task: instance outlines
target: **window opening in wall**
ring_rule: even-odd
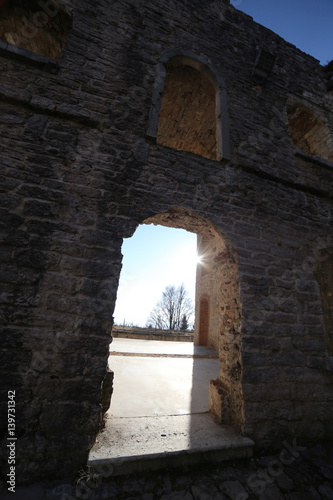
[[[175,149],[191,152],[215,160],[217,159],[216,90],[210,78],[204,73],[185,64],[170,64],[167,68],[162,99],[157,140],[159,144]]]
[[[293,104],[288,107],[289,131],[295,147],[300,149],[305,153],[312,156],[317,156],[330,161],[333,161],[333,129],[327,124],[312,110],[300,104]]]
[[[90,454],[90,463],[103,458],[107,452],[114,457],[116,442],[121,448],[120,453],[135,453],[139,455],[147,453],[146,445],[141,440],[146,438],[154,448],[149,448],[150,452],[164,452],[163,435],[174,441],[168,441],[168,446],[189,449],[197,439],[198,419],[205,418],[214,422],[208,414],[211,410],[223,424],[223,415],[228,415],[228,423],[241,430],[243,414],[240,410],[242,394],[238,369],[241,365],[239,276],[235,257],[229,245],[209,221],[185,209],[173,208],[166,212],[145,220],[139,231],[149,228],[157,232],[162,229],[167,231],[184,229],[192,234],[192,251],[186,246],[187,260],[193,262],[192,278],[195,283],[195,317],[194,342],[163,341],[162,347],[155,339],[154,332],[148,332],[150,336],[142,341],[142,330],[137,329],[136,339],[120,338],[120,327],[124,325],[124,315],[117,304],[115,311],[116,322],[121,324],[113,330],[114,340],[110,347],[109,367],[114,371],[114,391],[104,430]],[[144,303],[152,286],[148,281],[148,275],[165,272],[165,261],[154,268],[151,261],[146,268],[138,263],[139,246],[134,244],[134,259],[144,280],[135,296],[137,302]],[[133,276],[124,266],[118,293],[118,299],[123,295],[130,295]],[[177,264],[176,275],[179,283],[186,282],[184,275],[185,264]],[[228,408],[222,415],[222,398],[218,383],[212,384],[212,380],[223,383],[223,396]],[[125,324],[134,323],[133,306],[128,305],[128,319]],[[176,252],[176,240],[170,237],[168,253]],[[128,325],[122,335],[130,337],[134,327]],[[166,270],[167,278],[164,283],[171,283],[172,270]],[[195,250],[195,234],[198,241],[197,246],[199,257],[196,263]],[[205,342],[201,341],[200,327],[204,328]],[[146,236],[144,248],[149,248],[151,243]],[[142,326],[146,320],[145,314],[139,318]],[[159,286],[156,300],[163,287]]]
[[[60,59],[62,50],[67,40],[68,34],[72,24],[72,17],[66,6],[58,0],[45,1],[43,0],[9,0],[0,9],[0,39],[8,43],[16,46],[56,60]]]

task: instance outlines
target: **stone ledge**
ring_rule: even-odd
[[[299,157],[306,160],[307,161],[314,163],[329,169],[333,169],[333,162],[330,161],[317,156],[313,156],[308,154],[304,152],[301,149],[297,148],[295,150],[295,156]]]
[[[30,99],[30,101],[9,95],[0,91],[0,102],[4,102],[13,106],[18,106],[32,111],[37,114],[55,117],[58,119],[66,121],[73,122],[86,127],[102,130],[103,124],[99,117],[93,116],[88,112],[82,112],[76,113],[73,106],[68,105],[64,103],[57,106],[44,98],[36,95]],[[1,49],[0,54],[1,56]]]
[[[194,335],[190,334],[169,333],[166,331],[135,331],[137,330],[125,331],[117,330],[113,329],[112,336],[115,338],[128,338],[140,340],[155,340],[170,341],[189,342],[193,342],[194,338]]]
[[[57,61],[51,58],[47,57],[17,46],[6,42],[0,39],[0,56],[5,57],[11,59],[15,59],[20,61],[43,70],[44,71],[55,74],[59,71],[60,67]]]

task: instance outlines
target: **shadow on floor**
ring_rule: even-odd
[[[183,342],[169,342],[123,339],[115,339],[111,346],[110,367],[115,373],[114,392],[104,431],[100,433],[89,457],[89,465],[112,464],[114,474],[122,474],[140,470],[194,464],[203,459],[222,460],[252,455],[253,442],[236,434],[231,428],[217,424],[208,412],[208,399],[209,381],[217,377],[219,369],[218,357],[216,352],[210,349]]]

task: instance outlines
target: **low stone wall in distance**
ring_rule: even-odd
[[[112,334],[113,338],[126,338],[146,340],[178,341],[181,342],[193,342],[194,338],[194,333],[188,333],[172,331],[149,329],[142,329],[135,327],[134,328],[128,327],[113,327]]]

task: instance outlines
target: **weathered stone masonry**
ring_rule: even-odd
[[[83,464],[101,426],[101,386],[106,372],[113,311],[121,266],[122,238],[131,236],[140,222],[148,221],[192,230],[214,250],[208,273],[215,268],[222,281],[212,280],[209,312],[219,347],[221,372],[211,387],[212,406],[222,422],[230,423],[261,446],[278,446],[284,437],[296,437],[304,441],[333,435],[332,285],[333,103],[331,66],[323,66],[228,4],[227,0],[201,2],[194,0],[145,2],[141,0],[44,2],[23,2],[30,7],[28,22],[41,24],[31,37],[22,36],[22,2],[6,3],[6,26],[1,25],[0,61],[1,189],[0,303],[1,333],[1,416],[7,413],[7,390],[16,390],[17,481],[25,482],[72,475]],[[175,110],[170,109],[175,91],[172,87],[163,105],[164,77],[169,87],[180,78],[185,97],[176,103],[198,101],[199,123],[206,136],[191,128],[186,135]],[[260,82],[254,76],[254,67],[261,49],[277,57],[271,73]],[[1,471],[6,471],[7,422],[1,417]],[[212,88],[216,91],[215,124],[200,105],[212,111]],[[210,80],[205,100],[200,101],[205,78]],[[158,130],[160,106],[163,111],[163,128]],[[187,119],[188,106],[182,115],[188,128],[193,121]],[[188,73],[194,82],[190,90]],[[216,132],[216,148],[211,140]],[[59,24],[58,15],[67,21]]]

